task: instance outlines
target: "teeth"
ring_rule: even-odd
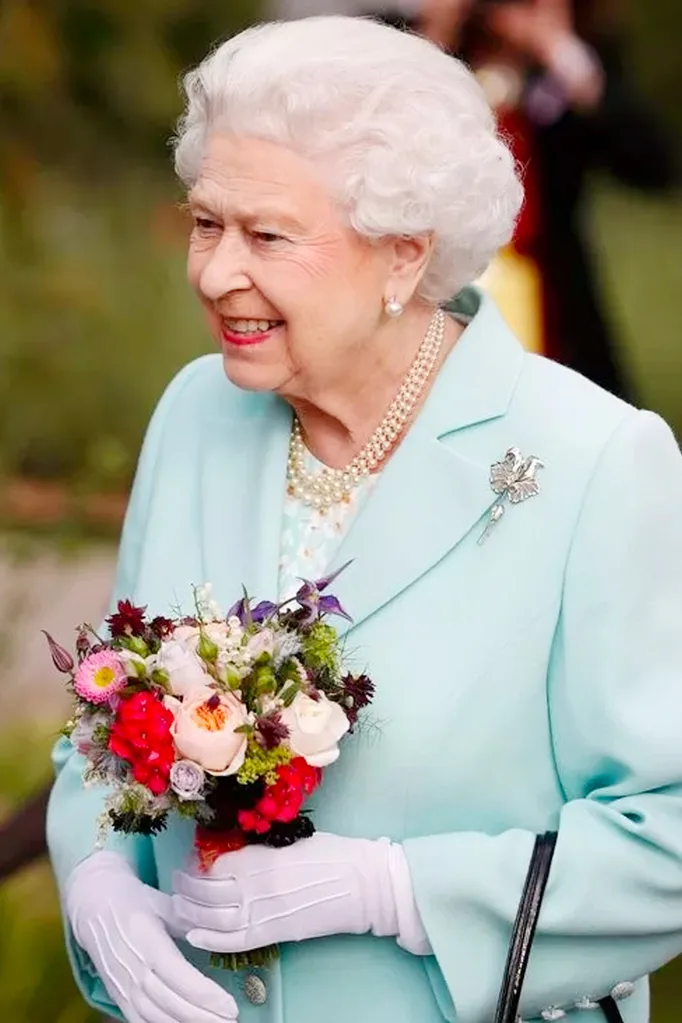
[[[241,333],[262,333],[278,325],[278,321],[256,320],[251,320],[242,319],[238,320],[227,320],[225,321],[231,330]]]

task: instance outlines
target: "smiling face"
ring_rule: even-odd
[[[237,385],[248,390],[268,390],[304,399],[331,381],[351,376],[358,359],[361,363],[384,319],[382,301],[390,293],[396,256],[395,246],[388,242],[373,243],[357,235],[343,219],[315,166],[293,150],[271,142],[216,133],[210,137],[197,181],[188,197],[194,221],[188,256],[188,276],[205,309],[213,336],[221,346],[227,376]]]

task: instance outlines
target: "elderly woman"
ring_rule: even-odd
[[[165,392],[148,430],[123,535],[116,592],[163,614],[198,581],[212,580],[219,601],[230,602],[242,585],[263,598],[353,560],[337,582],[337,594],[354,618],[346,639],[377,683],[372,724],[351,737],[315,799],[316,835],[283,849],[252,847],[220,857],[208,876],[192,872],[190,823],[180,821],[155,838],[115,836],[106,849],[92,853],[102,793],[82,787],[82,761],[66,743],[56,750],[60,769],[49,811],[49,843],[62,894],[70,956],[82,991],[96,1008],[136,1023],[350,1023],[490,1023],[536,832],[558,828],[559,839],[521,1002],[523,1019],[602,1019],[599,1000],[613,994],[627,1023],[649,1020],[647,975],[682,949],[682,459],[669,429],[656,415],[635,410],[569,371],[523,351],[485,295],[468,286],[509,238],[523,197],[515,166],[472,75],[425,40],[362,19],[317,18],[254,28],[221,45],[186,80],[187,104],[174,152],[193,218],[187,271],[221,352],[187,365]],[[254,949],[280,942],[281,958],[268,967],[234,972],[210,968],[210,953]]]

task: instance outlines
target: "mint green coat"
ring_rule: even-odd
[[[648,974],[682,951],[682,459],[669,428],[653,414],[635,410],[562,367],[523,351],[490,301],[469,290],[458,301],[476,311],[472,322],[448,359],[417,421],[384,472],[338,553],[338,563],[354,559],[335,590],[354,618],[347,640],[359,667],[367,665],[378,687],[371,723],[345,744],[341,760],[327,771],[314,814],[318,828],[350,836],[388,836],[405,845],[418,905],[435,954],[428,958],[411,957],[388,938],[341,936],[283,947],[281,962],[262,973],[269,997],[258,1007],[245,998],[242,974],[211,973],[236,996],[244,1023],[491,1023],[511,927],[536,831],[559,827],[560,837],[522,1003],[524,1020],[558,1006],[570,1021],[602,1023],[598,1013],[574,1007],[618,988],[625,1023],[648,1020]],[[281,516],[291,412],[275,396],[238,392],[225,379],[219,356],[210,355],[187,366],[170,385],[156,410],[145,442],[121,545],[116,592],[161,613],[190,598],[190,584],[211,581],[221,603],[230,604],[244,585],[260,599],[276,594]],[[55,751],[59,771],[49,811],[49,845],[59,884],[92,849],[102,793],[82,788],[80,758],[64,743]],[[489,480],[491,466],[512,446],[542,459],[538,495],[510,507],[482,546],[477,543],[495,498]],[[193,829],[183,822],[155,839],[112,839],[149,883],[169,891],[172,871],[187,862]],[[86,999],[115,1016],[101,983],[66,931],[76,976]],[[206,971],[208,956],[180,945]]]

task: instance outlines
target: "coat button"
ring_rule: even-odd
[[[244,993],[247,999],[253,1004],[258,1006],[264,1004],[267,999],[267,989],[263,980],[257,974],[250,974],[245,977],[243,984]]]
[[[541,1015],[542,1020],[546,1023],[558,1023],[558,1021],[563,1020],[566,1016],[566,1011],[559,1007],[553,1006],[542,1010]]]
[[[599,1002],[587,996],[583,996],[574,1003],[574,1007],[578,1010],[585,1011],[589,1011],[598,1010],[600,1007]]]
[[[624,981],[615,985],[611,992],[611,996],[617,1001],[623,1000],[631,996],[635,990],[635,984],[629,981]]]

